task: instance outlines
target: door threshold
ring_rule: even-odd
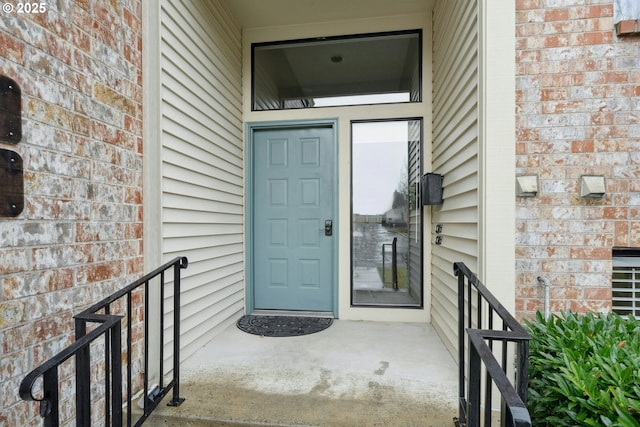
[[[250,314],[261,316],[277,316],[300,317],[305,317],[328,318],[334,318],[334,314],[332,312],[320,311],[306,311],[284,310],[257,309],[256,309]]]

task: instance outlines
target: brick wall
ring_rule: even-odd
[[[517,172],[521,174],[539,174],[540,192],[536,198],[517,198],[516,262],[518,315],[523,318],[543,309],[543,290],[535,279],[541,274],[551,281],[551,310],[609,310],[611,306],[612,247],[640,247],[640,38],[616,38],[613,21],[613,0],[518,0],[516,4],[517,64]],[[606,177],[607,193],[604,199],[591,201],[579,198],[579,177],[584,174],[600,174]]]
[[[65,0],[47,2],[45,13],[19,14],[15,12],[0,12],[0,73],[17,81],[22,90],[23,139],[16,145],[0,143],[0,148],[16,150],[24,159],[25,210],[16,218],[0,218],[0,426],[41,425],[37,405],[20,401],[17,387],[27,372],[72,342],[72,316],[88,305],[142,275],[142,213],[141,0]]]

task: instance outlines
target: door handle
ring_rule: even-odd
[[[332,220],[325,220],[325,225],[324,230],[325,236],[332,236],[332,229],[333,227]]]

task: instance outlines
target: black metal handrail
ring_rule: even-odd
[[[464,263],[456,262],[454,266],[454,273],[458,278],[458,323],[459,357],[459,417],[456,421],[456,425],[470,427],[491,426],[492,418],[492,391],[494,383],[502,398],[501,420],[502,426],[531,427],[530,415],[526,407],[528,388],[528,364],[530,336],[522,326],[468,268]],[[509,343],[515,343],[515,387],[507,375]],[[501,363],[495,358],[493,345],[494,341],[501,342]],[[500,318],[502,324],[498,329],[494,329],[494,314]],[[468,337],[469,365],[466,365],[466,337]],[[485,375],[485,391],[481,390],[482,379]],[[488,313],[484,316],[482,307],[488,307]],[[480,415],[484,405],[484,422]]]
[[[126,373],[127,387],[126,391],[127,427],[133,424],[132,400],[135,392],[132,388],[132,348],[133,294],[139,287],[144,286],[144,351],[143,412],[133,425],[140,426],[168,393],[174,391],[169,405],[178,406],[185,400],[179,397],[180,331],[180,271],[188,266],[187,257],[177,257],[131,284],[90,307],[74,317],[76,338],[74,343],[29,373],[20,384],[19,392],[23,401],[40,401],[40,414],[44,419],[44,427],[56,427],[60,424],[59,367],[70,358],[75,357],[76,396],[76,425],[81,426],[91,426],[91,362],[90,345],[104,335],[104,386],[105,392],[104,425],[118,427],[123,426],[123,386],[122,333],[121,322],[126,320]],[[149,295],[151,282],[159,277],[160,295],[159,350],[159,386],[149,391],[149,323]],[[164,324],[163,320],[164,304],[165,272],[173,267],[173,365],[171,381],[164,385]],[[126,297],[126,315],[111,315],[112,306]],[[39,378],[42,378],[42,385],[37,387],[39,392],[33,393]],[[91,323],[99,325],[87,332],[87,325]]]
[[[391,277],[393,289],[398,289],[398,284],[397,261],[397,237],[394,237],[392,243],[388,243],[382,244],[382,273],[383,283],[386,284],[386,247],[391,246],[392,248],[392,256],[391,260],[392,268],[392,279]]]

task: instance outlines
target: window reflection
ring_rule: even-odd
[[[417,120],[403,120],[399,121],[361,122],[352,123],[352,305],[399,306],[422,306],[422,245],[421,204],[419,199],[421,122]]]
[[[421,30],[356,35],[276,42],[258,43],[252,45],[252,111],[323,107],[330,106],[371,104],[421,101]]]
[[[640,2],[637,0],[615,0],[614,5],[614,23],[617,23],[623,20],[634,20],[640,18]]]

